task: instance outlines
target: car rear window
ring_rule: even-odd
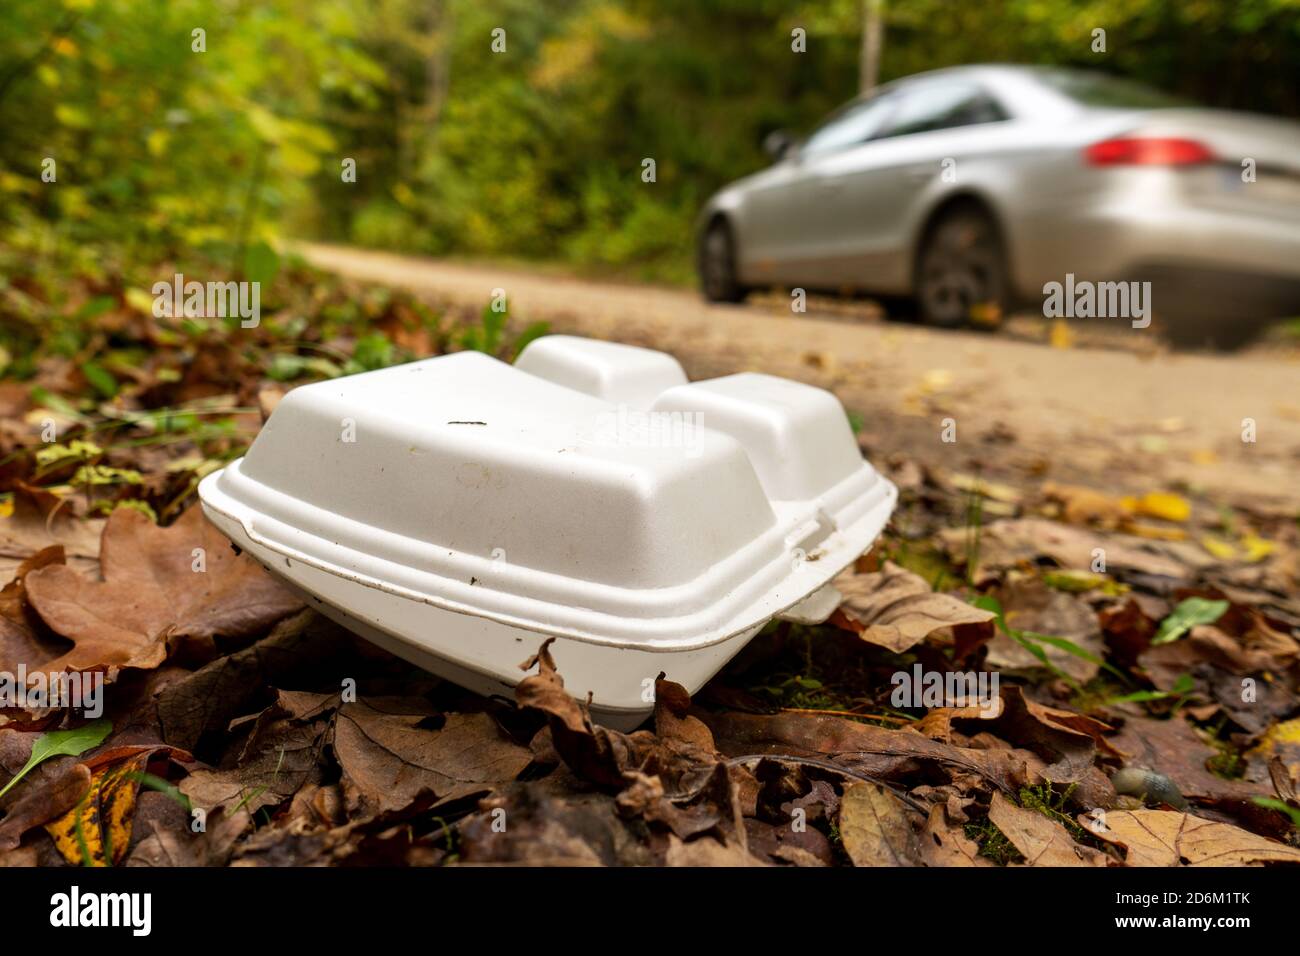
[[[1102,74],[1063,70],[1044,70],[1038,75],[1046,84],[1069,98],[1086,106],[1128,108],[1157,108],[1190,105],[1190,102],[1139,83]]]

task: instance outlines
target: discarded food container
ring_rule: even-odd
[[[330,617],[394,653],[479,693],[508,695],[524,674],[518,667],[550,635],[556,664],[574,696],[591,695],[597,721],[629,729],[651,712],[653,681],[661,671],[694,693],[774,617],[807,622],[824,620],[839,600],[829,581],[872,543],[890,516],[898,491],[861,457],[841,403],[827,391],[775,377],[746,373],[690,383],[674,357],[653,350],[559,335],[534,340],[511,366],[477,352],[463,352],[300,387],[285,395],[246,455],[203,480],[199,492],[206,514],[225,534]]]

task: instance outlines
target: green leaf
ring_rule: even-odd
[[[81,371],[89,384],[105,399],[111,399],[116,396],[119,386],[114,376],[97,363],[92,361],[87,361],[81,365]]]
[[[1025,631],[1020,633],[1028,639],[1045,643],[1102,668],[1117,676],[1126,683],[1130,682],[1126,674],[1100,657],[1088,651],[1066,638],[1042,634],[1035,632]]]
[[[520,333],[513,343],[513,351],[516,356],[523,351],[526,346],[536,339],[547,334],[549,330],[549,322],[539,321],[530,324]]]
[[[971,601],[973,606],[994,613],[998,627],[1002,632],[1010,634],[1010,630],[1006,623],[1002,606],[996,598],[988,595],[979,595]]]
[[[112,722],[104,717],[72,730],[47,732],[37,739],[33,746],[30,758],[24,766],[0,792],[1,798],[32,769],[51,757],[64,755],[77,756],[100,744],[112,730]]]
[[[1152,645],[1158,645],[1172,642],[1182,636],[1195,626],[1213,624],[1228,610],[1229,602],[1225,600],[1209,600],[1198,597],[1190,597],[1179,603],[1171,613],[1161,623],[1156,636],[1152,639]]]
[[[396,360],[396,351],[392,342],[383,334],[375,333],[358,338],[349,364],[351,372],[376,370],[394,364]]]
[[[1128,694],[1105,698],[1104,704],[1109,705],[1124,703],[1140,703],[1167,699],[1173,695],[1169,692],[1159,691],[1139,691]]]
[[[110,296],[99,296],[89,300],[75,312],[73,318],[79,321],[89,321],[107,312],[116,306],[116,300]]]
[[[245,252],[243,267],[245,278],[250,282],[257,282],[265,289],[269,287],[278,273],[280,262],[279,256],[271,246],[263,240],[250,245]]]

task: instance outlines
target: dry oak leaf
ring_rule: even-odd
[[[685,712],[690,700],[681,687],[661,680],[658,685],[663,701],[656,700],[656,724],[667,736],[660,737],[643,729],[626,734],[594,724],[588,707],[568,694],[549,649],[555,638],[550,638],[520,668],[524,670],[538,669],[538,673],[524,678],[516,687],[516,701],[520,708],[537,710],[546,716],[554,750],[573,773],[589,783],[617,792],[628,786],[627,770],[659,776],[669,798],[700,785],[718,763],[717,755],[709,748],[712,737],[702,722]]]
[[[60,657],[66,649],[66,642],[50,635],[29,608],[25,590],[25,576],[40,568],[66,562],[63,546],[56,545],[41,550],[19,564],[14,577],[0,592],[0,665],[13,673],[25,666],[29,675],[51,672],[45,664]]]
[[[1018,787],[1043,781],[1044,761],[1028,750],[963,748],[940,743],[911,730],[893,730],[862,724],[841,718],[788,713],[770,716],[715,712],[704,718],[717,740],[720,752],[733,756],[763,754],[830,757],[835,763],[875,778],[894,779],[913,774],[928,762],[944,768],[949,773],[973,773],[993,786],[1014,792]]]
[[[861,640],[902,654],[942,627],[986,624],[994,619],[994,615],[947,594],[933,592],[922,577],[887,561],[880,572],[861,574],[849,572],[836,577],[834,584],[844,597],[834,622],[859,634]]]
[[[969,570],[969,577],[979,583],[1000,571],[1022,564],[1032,565],[1041,557],[1049,558],[1065,569],[1080,570],[1092,567],[1095,548],[1105,549],[1107,567],[1178,578],[1189,577],[1189,570],[1197,566],[1185,549],[1175,549],[1172,544],[1151,542],[1131,536],[1101,533],[1040,518],[1001,519],[981,528],[977,567]],[[968,532],[963,528],[952,528],[938,532],[938,540],[952,561],[965,561],[968,547]]]
[[[1227,866],[1277,862],[1300,863],[1300,851],[1226,823],[1217,822],[1175,811],[1151,810],[1113,811],[1107,811],[1102,820],[1086,815],[1078,816],[1079,823],[1099,838],[1127,850],[1126,863],[1130,866]]]
[[[26,575],[26,592],[31,605],[52,630],[74,642],[74,648],[46,666],[51,669],[156,668],[166,657],[169,645],[185,640],[208,643],[216,636],[239,637],[255,634],[302,607],[302,603],[247,555],[235,555],[228,541],[194,506],[169,528],[160,528],[137,510],[120,508],[112,513],[104,529],[100,549],[101,581],[91,580],[64,566],[46,566]]]
[[[839,831],[845,850],[855,866],[919,866],[921,861],[918,841],[912,830],[906,804],[891,791],[875,783],[859,781],[847,787],[841,800],[839,818]]]
[[[151,831],[138,842],[124,864],[131,867],[175,867],[224,866],[229,862],[236,842],[248,830],[253,829],[252,817],[247,809],[241,809],[228,815],[222,807],[207,815],[205,831],[195,836],[187,827],[180,831],[167,829],[151,821]]]
[[[63,546],[69,564],[88,573],[95,569],[104,520],[97,518],[80,518],[74,515],[70,504],[47,491],[19,483],[14,490],[12,515],[0,519],[0,580],[7,581],[15,572],[20,563],[34,554],[49,547]]]
[[[478,811],[460,822],[460,861],[471,864],[498,863],[525,864],[531,866],[647,866],[658,862],[651,850],[617,813],[614,798],[600,792],[572,793],[552,792],[543,781],[514,784],[480,802]],[[733,849],[709,840],[710,844],[725,850]],[[508,821],[504,829],[498,823],[503,819]],[[667,834],[669,841],[678,840],[673,834]],[[744,848],[735,848],[739,856]]]
[[[5,817],[0,823],[0,852],[17,848],[25,832],[75,809],[89,791],[92,778],[91,771],[83,763],[75,763],[64,772],[51,778],[38,788],[30,788],[8,806]]]
[[[687,842],[670,833],[664,863],[670,867],[760,867],[768,865],[750,854],[745,846],[735,843],[723,843],[710,837],[703,837]]]
[[[979,856],[979,845],[967,837],[961,828],[947,823],[944,805],[936,804],[931,807],[929,816],[919,835],[919,854],[922,861],[928,866],[975,867],[996,865],[990,859]]]
[[[989,819],[1006,837],[1025,859],[1025,865],[1050,867],[1067,866],[1106,866],[1109,862],[1106,855],[1092,848],[1076,844],[1061,824],[1035,811],[1018,807],[995,792],[989,809]]]
[[[332,744],[343,774],[342,788],[350,815],[354,817],[405,810],[424,792],[441,802],[489,792],[514,780],[532,760],[529,750],[511,741],[490,715],[483,713],[431,715],[404,713],[387,713],[363,703],[347,703],[338,713]]]

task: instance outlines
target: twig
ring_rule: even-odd
[[[860,713],[852,711],[834,710],[811,708],[780,708],[781,712],[846,717],[886,721],[903,724],[913,721],[917,718]]]

